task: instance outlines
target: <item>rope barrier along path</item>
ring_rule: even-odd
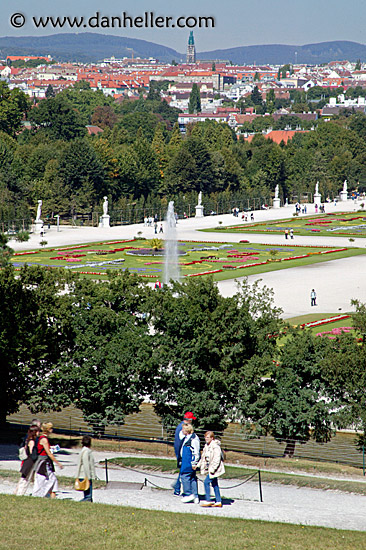
[[[220,483],[220,488],[223,490],[228,490],[233,489],[239,487],[243,485],[252,479],[256,476],[258,476],[259,492],[260,502],[263,502],[262,488],[261,479],[261,474],[260,469],[252,474],[246,474],[238,477],[235,479],[247,478],[242,481],[236,484],[228,486],[225,486]],[[165,488],[158,485],[153,482],[147,477],[145,477],[144,484],[146,486],[149,484],[154,487],[163,490],[167,490],[166,486]],[[140,472],[142,471],[134,468],[128,467],[123,465],[117,464],[118,468],[124,469],[141,474],[146,472]],[[162,479],[166,479],[171,480],[171,476],[167,476],[156,474],[148,473],[149,477],[154,477]],[[202,484],[204,484],[203,480],[199,478],[196,479]],[[107,458],[106,463],[107,465]]]

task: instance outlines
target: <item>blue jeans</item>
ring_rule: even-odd
[[[179,472],[177,480],[174,486],[173,485],[174,493],[175,494],[180,495],[181,485],[181,476]]]
[[[89,488],[85,491],[84,492],[84,498],[80,501],[87,501],[92,502],[92,480],[90,480],[90,484]]]
[[[205,495],[206,501],[210,501],[210,484],[211,484],[214,490],[215,498],[216,502],[221,502],[221,497],[219,488],[218,483],[218,479],[217,477],[213,478],[210,478],[208,474],[204,481],[205,493]]]
[[[188,496],[193,494],[195,498],[198,498],[198,490],[196,473],[194,470],[193,472],[185,473],[180,473],[180,477],[182,482],[183,488],[183,492],[184,496]]]

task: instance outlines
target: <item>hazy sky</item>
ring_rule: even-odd
[[[33,35],[38,36],[63,32],[76,32],[76,30],[65,27],[61,29],[37,29],[32,21],[32,17],[47,16],[77,16],[92,17],[98,10],[101,16],[120,16],[122,11],[134,17],[142,15],[146,12],[152,12],[156,15],[177,17],[182,16],[213,16],[215,20],[215,28],[204,29],[194,28],[194,32],[197,51],[248,45],[275,43],[302,45],[308,43],[336,40],[347,40],[365,43],[366,0],[184,0],[87,0],[1,0],[0,36],[22,36]],[[189,29],[113,28],[102,28],[96,29],[82,28],[80,32],[87,30],[97,32],[147,40],[171,47],[180,52],[185,52]],[[25,15],[25,25],[19,29],[11,26],[10,18],[15,12]]]

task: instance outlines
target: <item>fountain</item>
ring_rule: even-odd
[[[170,201],[168,207],[165,228],[165,261],[164,284],[168,284],[171,280],[175,281],[179,281],[178,247],[175,213],[174,212],[174,201]]]

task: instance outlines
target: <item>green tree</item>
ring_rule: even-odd
[[[0,387],[0,423],[4,425],[7,415],[16,412],[22,402],[30,404],[37,394],[38,385],[44,381],[52,370],[60,355],[61,333],[60,326],[56,320],[59,302],[64,299],[57,292],[64,289],[65,274],[36,267],[30,268],[26,267],[16,274],[13,266],[9,265],[0,270],[0,298],[3,310],[0,319],[0,335],[1,375],[2,383]]]
[[[10,90],[8,86],[4,81],[0,81],[0,131],[4,132],[14,137],[21,127],[22,120],[30,107],[29,101],[26,95],[17,88]]]
[[[103,433],[106,424],[122,424],[126,414],[137,412],[146,392],[146,381],[151,375],[149,368],[150,361],[149,328],[143,317],[146,301],[150,292],[140,278],[125,274],[110,274],[107,285],[76,278],[65,300],[65,308],[63,320],[64,337],[68,344],[62,352],[52,373],[45,382],[41,394],[49,397],[49,404],[52,408],[72,403],[83,412],[84,418],[94,429],[97,434]]]
[[[278,350],[276,359],[271,367],[263,361],[257,363],[254,377],[249,385],[245,381],[240,385],[239,396],[239,407],[246,422],[247,429],[258,434],[270,434],[279,442],[286,442],[285,456],[293,456],[296,442],[303,443],[312,438],[319,442],[329,441],[332,435],[332,411],[333,405],[327,398],[327,381],[321,370],[320,365],[324,357],[324,342],[319,338],[313,337],[310,332],[293,331],[288,337],[283,346]]]
[[[45,97],[48,99],[55,96],[56,95],[54,89],[50,83],[47,88],[45,93]]]
[[[188,105],[188,112],[191,114],[197,113],[201,112],[201,102],[199,89],[197,84],[193,82]]]
[[[250,97],[253,104],[253,105],[257,106],[258,105],[262,105],[263,101],[262,97],[259,91],[257,86],[255,86],[252,92]]]
[[[9,264],[10,260],[11,257],[14,252],[8,245],[8,238],[6,234],[0,233],[0,266],[1,268],[5,267]]]
[[[268,338],[268,334],[278,331],[279,324],[278,311],[273,308],[270,295],[267,290],[260,291],[256,284],[252,289],[245,283],[233,298],[223,298],[211,278],[206,279],[190,279],[167,288],[161,293],[155,293],[150,312],[150,323],[154,331],[152,365],[156,374],[152,382],[151,394],[155,402],[154,408],[166,426],[175,426],[186,409],[193,410],[198,419],[199,428],[218,430],[225,429],[227,421],[233,416],[237,400],[238,385],[242,379],[245,367],[256,356],[260,357],[271,352],[275,344],[275,338]]]
[[[31,111],[28,118],[32,125],[46,133],[47,137],[53,140],[59,139],[68,141],[85,135],[86,130],[80,117],[71,104],[59,93],[55,98],[46,99],[41,102],[34,108]]]

